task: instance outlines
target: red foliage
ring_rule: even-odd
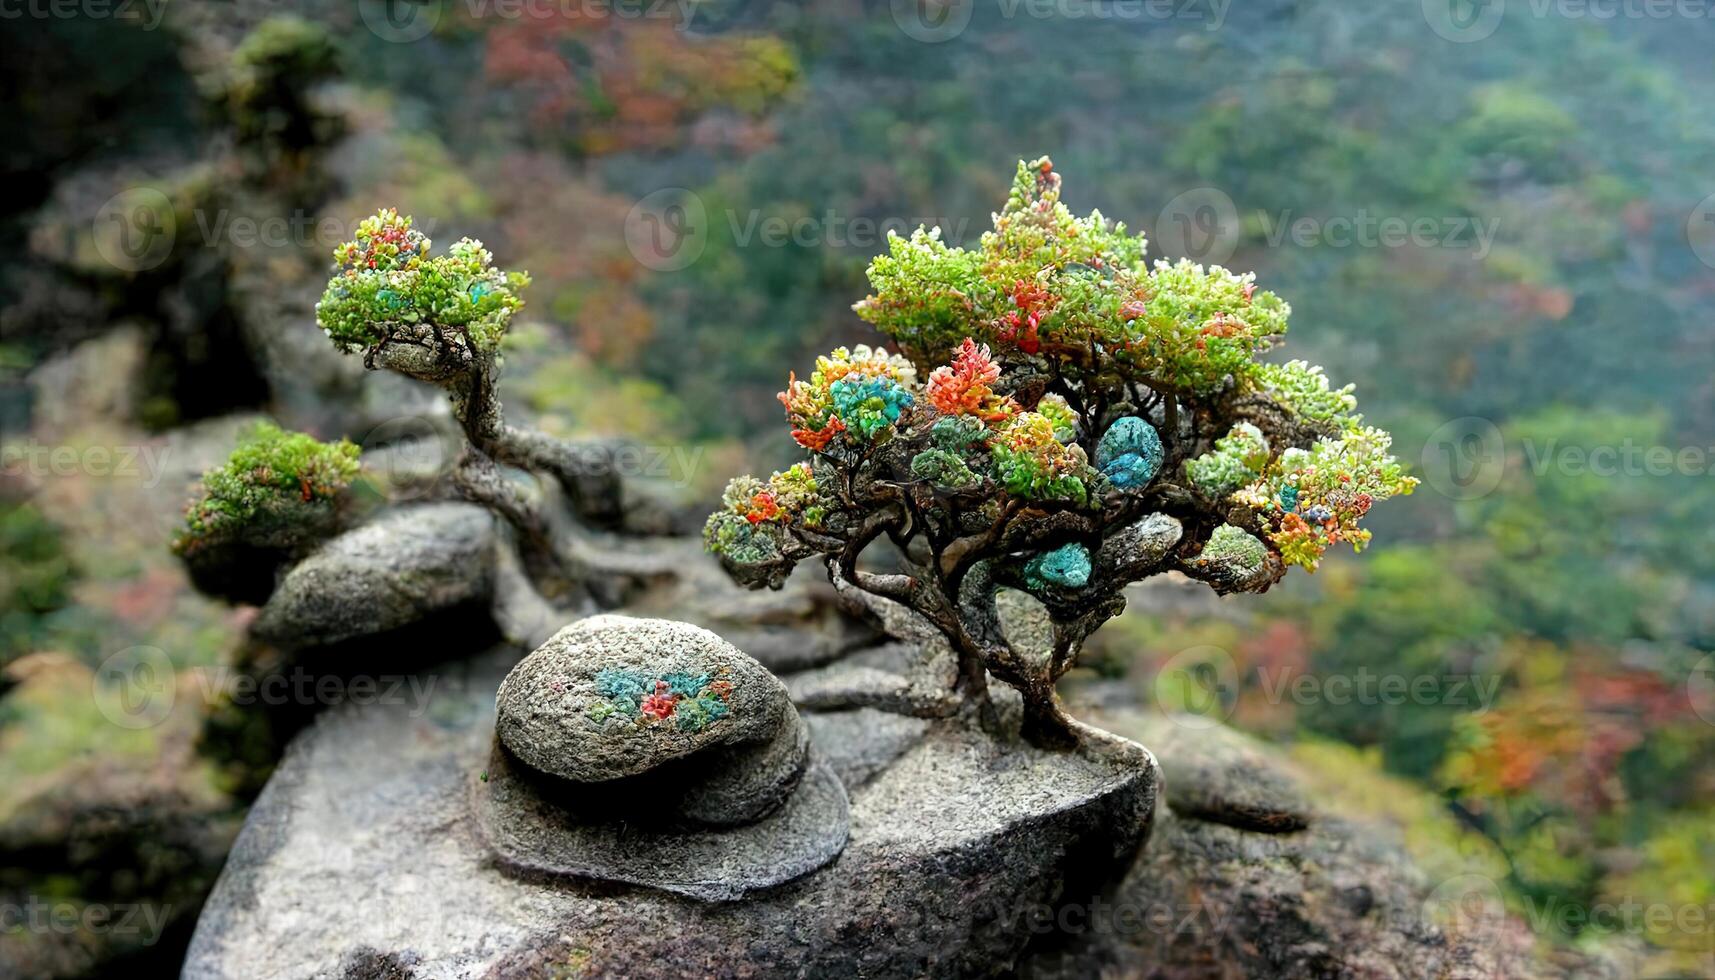
[[[1000,421],[1015,413],[1016,407],[1008,400],[1000,400],[989,386],[1000,378],[1001,369],[992,359],[990,349],[985,345],[979,345],[967,336],[951,365],[937,368],[930,374],[926,395],[937,410],[950,415],[972,415],[987,421]]]

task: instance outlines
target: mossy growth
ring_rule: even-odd
[[[1096,212],[1079,219],[1060,201],[1060,179],[1046,158],[1020,165],[1008,200],[975,252],[942,243],[938,229],[917,231],[909,238],[890,236],[888,254],[876,257],[868,273],[875,292],[854,307],[859,315],[898,341],[913,359],[938,362],[950,356],[966,338],[1045,359],[1064,375],[1088,380],[1100,376],[1210,392],[1233,378],[1246,383],[1259,376],[1255,355],[1270,348],[1286,330],[1290,307],[1274,294],[1256,289],[1254,277],[1183,261],[1145,267],[1146,240]]]
[[[1249,423],[1239,423],[1224,437],[1217,441],[1213,450],[1186,463],[1186,475],[1193,488],[1210,498],[1219,499],[1255,481],[1262,473],[1269,459],[1268,443],[1259,428]]]
[[[343,353],[368,350],[393,341],[447,345],[466,343],[476,354],[491,355],[497,352],[514,315],[524,304],[518,293],[530,283],[527,273],[501,270],[492,266],[492,254],[478,241],[466,238],[452,244],[444,255],[430,256],[431,241],[413,227],[413,219],[385,208],[362,222],[354,239],[335,248],[334,258],[339,268],[316,307],[318,324]]]
[[[77,572],[60,530],[33,505],[0,503],[0,664],[32,651],[41,640],[47,616],[69,604]]]
[[[289,432],[265,421],[250,431],[223,465],[203,474],[200,497],[187,509],[184,528],[172,544],[175,553],[188,558],[220,545],[243,544],[293,551],[332,531],[337,522],[337,499],[359,472],[358,447],[347,439],[327,444],[303,433]]]
[[[221,97],[243,143],[267,142],[295,152],[330,140],[341,129],[338,120],[312,107],[308,94],[314,85],[340,76],[339,50],[326,28],[297,16],[276,14],[262,21],[236,47],[215,96]]]

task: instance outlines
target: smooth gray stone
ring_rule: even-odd
[[[831,756],[831,764],[849,791],[854,791],[879,773],[924,737],[931,723],[927,719],[912,718],[871,708],[858,708],[850,710],[809,713],[806,717],[815,742],[822,745],[838,746],[838,751]]]
[[[286,574],[258,616],[252,631],[266,642],[293,649],[321,646],[401,628],[470,602],[487,604],[492,594],[496,535],[495,518],[485,509],[466,503],[436,503],[391,510],[373,521],[329,540]]]

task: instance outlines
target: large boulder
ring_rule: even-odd
[[[500,781],[494,771],[494,695],[514,655],[503,651],[443,670],[436,709],[422,717],[389,705],[348,706],[330,713],[299,737],[253,811],[193,939],[184,977],[276,976],[537,977],[572,971],[611,976],[807,975],[991,975],[1008,971],[1025,951],[1029,933],[1008,925],[1008,912],[1097,890],[1126,867],[1149,832],[1156,793],[1156,766],[1147,752],[1126,740],[1098,736],[1079,752],[1041,752],[1013,739],[996,739],[955,722],[897,718],[866,708],[808,716],[816,750],[850,799],[850,839],[838,860],[778,886],[714,904],[648,884],[591,886],[562,876],[518,875],[496,864],[483,830],[482,799]],[[720,880],[723,868],[686,866],[709,852],[659,850],[636,838],[629,856],[664,880]],[[355,906],[362,916],[304,915],[304,910]],[[794,798],[817,791],[807,779]]]
[[[706,900],[728,900],[802,876],[834,859],[848,838],[848,800],[839,779],[811,758],[809,730],[788,698],[785,686],[758,663],[707,629],[673,621],[604,614],[568,626],[513,668],[499,686],[495,747],[488,767],[472,785],[473,820],[499,867],[517,875],[629,883]]]
[[[516,758],[542,772],[576,782],[597,783],[640,774],[672,761],[710,750],[773,741],[792,708],[782,683],[754,660],[708,630],[675,621],[607,615],[588,618],[567,627],[519,663],[500,686],[497,703],[499,740]]]
[[[1210,978],[1441,977],[1475,980],[1504,977],[1611,978],[1638,976],[1641,965],[1622,948],[1592,944],[1580,951],[1556,950],[1541,942],[1525,920],[1506,909],[1500,885],[1506,861],[1478,836],[1459,827],[1431,795],[1377,771],[1350,747],[1312,743],[1290,750],[1265,744],[1205,718],[1122,708],[1089,713],[1102,726],[1148,741],[1160,754],[1166,794],[1151,846],[1113,892],[1080,908],[1076,917],[1028,913],[1020,918],[1045,950],[1025,964],[1025,973],[1044,978],[1120,975]]]

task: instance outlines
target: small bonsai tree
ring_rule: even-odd
[[[1286,331],[1289,307],[1245,276],[1188,262],[1144,264],[1145,241],[1097,213],[1078,219],[1060,202],[1060,179],[1046,158],[1019,168],[1009,199],[976,250],[948,247],[934,230],[896,237],[867,270],[874,292],[854,309],[899,344],[904,356],[862,346],[820,357],[809,379],[791,377],[781,397],[793,437],[811,458],[765,480],[735,478],[705,528],[706,544],[745,585],[779,587],[798,561],[821,555],[835,584],[905,605],[935,627],[959,657],[958,687],[993,725],[986,678],[992,674],[1023,694],[1025,736],[1039,745],[1075,745],[1076,729],[1059,705],[1054,688],[1094,629],[1123,610],[1126,585],[1172,570],[1205,582],[1220,593],[1266,591],[1294,564],[1311,571],[1337,541],[1362,549],[1370,536],[1358,523],[1375,501],[1412,490],[1382,431],[1362,424],[1350,388],[1332,388],[1318,367],[1259,362]],[[1003,629],[995,597],[1001,588],[1019,589],[1042,602],[1053,634],[1046,655],[1024,648]],[[900,572],[880,573],[858,567],[861,554],[883,538],[899,549]]]
[[[442,255],[430,256],[431,241],[412,228],[412,219],[388,209],[362,221],[355,239],[335,249],[336,269],[317,308],[317,323],[342,353],[363,353],[366,368],[387,368],[446,389],[467,444],[449,475],[452,492],[492,510],[513,526],[531,587],[550,599],[565,599],[581,588],[604,606],[617,602],[631,573],[618,558],[616,567],[591,569],[609,559],[576,541],[570,527],[550,510],[555,493],[529,494],[503,471],[503,466],[553,478],[570,510],[588,524],[616,526],[627,513],[610,445],[572,443],[505,423],[496,389],[501,347],[529,279],[525,273],[497,269],[480,242],[462,238]],[[201,498],[192,503],[175,547],[203,591],[251,602],[267,597],[280,563],[302,557],[311,547],[343,528],[353,511],[343,492],[358,470],[358,449],[350,443],[324,444],[302,433],[287,433],[270,424],[258,429],[238,447],[227,464],[204,475]]]
[[[515,313],[524,305],[518,293],[530,283],[527,273],[498,270],[481,242],[462,238],[439,256],[430,256],[431,242],[412,227],[412,219],[388,208],[361,223],[356,238],[335,249],[336,272],[317,306],[317,322],[341,353],[362,352],[366,368],[385,368],[446,389],[468,444],[451,476],[462,494],[504,516],[519,532],[526,562],[550,595],[582,576],[576,556],[556,535],[537,501],[521,492],[498,468],[504,465],[553,477],[564,491],[573,512],[597,525],[616,525],[623,516],[622,488],[607,447],[572,443],[506,424],[496,389],[501,347]]]

